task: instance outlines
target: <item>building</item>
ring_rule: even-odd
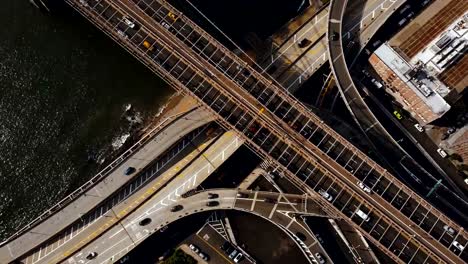
[[[468,29],[468,1],[450,0],[436,0],[425,10],[405,27],[388,42],[379,47],[371,56],[369,60],[371,64],[386,84],[388,92],[408,111],[422,124],[427,124],[442,116],[450,109],[450,105],[460,98],[468,85]]]
[[[444,100],[443,95],[448,93],[448,89],[443,83],[439,81],[422,68],[413,66],[405,60],[393,49],[387,44],[382,44],[371,56],[369,60],[372,66],[382,79],[388,92],[401,104],[404,109],[413,114],[420,124],[425,125],[437,119],[443,115],[450,109],[450,105]]]

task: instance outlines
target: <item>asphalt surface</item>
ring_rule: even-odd
[[[111,173],[87,191],[68,204],[51,216],[22,235],[10,242],[4,245],[0,249],[0,263],[7,263],[31,250],[70,225],[99,204],[105,200],[139,173],[179,140],[190,132],[207,123],[213,120],[212,116],[202,109],[198,109],[185,115],[171,123],[167,127],[163,127],[154,137],[141,148],[125,159],[119,166],[114,168]],[[39,259],[48,253],[44,247],[44,250],[38,249],[35,259]],[[133,167],[137,170],[130,176],[125,176],[124,171],[129,167]],[[183,149],[187,145],[184,145],[180,150],[173,153],[169,153],[169,158],[173,156]],[[155,169],[154,173],[159,172],[159,166]],[[67,239],[62,239],[64,244]],[[165,163],[160,164],[162,168]]]

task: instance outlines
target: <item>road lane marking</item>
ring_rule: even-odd
[[[220,251],[205,240],[197,233],[196,235],[195,233],[196,236],[208,246],[212,249],[219,255],[223,258],[229,263],[232,264],[231,260],[226,257],[223,253],[219,252]]]

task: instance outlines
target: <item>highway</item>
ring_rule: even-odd
[[[288,90],[292,92],[296,90],[325,63],[328,62],[328,54],[327,50],[328,42],[326,35],[328,20],[328,13],[329,7],[327,6],[322,9],[309,21],[305,23],[298,29],[291,33],[276,39],[277,44],[270,58],[261,64],[267,72],[273,65],[277,68],[271,75]],[[405,1],[401,0],[374,0],[364,1],[361,0],[352,2],[359,7],[354,8],[349,8],[346,10],[355,10],[356,12],[348,14],[343,31],[343,37],[349,41],[353,40],[357,42],[356,38],[367,38],[374,35],[374,27],[379,27],[378,21],[380,17],[384,17],[393,13],[394,6],[398,6]],[[307,39],[311,44],[301,47],[297,44],[303,39]],[[361,43],[367,43],[368,39],[363,39]]]
[[[289,179],[306,192],[313,194],[320,189],[328,189],[336,198],[330,203],[321,197],[317,201],[329,215],[347,218],[370,239],[397,261],[407,261],[436,263],[445,259],[457,264],[462,261],[442,244],[447,238],[442,227],[447,223],[456,230],[456,239],[465,245],[467,241],[465,231],[409,189],[330,128],[282,89],[247,65],[181,14],[163,1],[135,1],[136,5],[128,2],[102,1],[91,6],[68,0],[71,5],[153,71],[159,74],[179,91],[194,96],[220,118],[218,122],[227,128],[236,130],[246,143],[261,156],[284,171]],[[123,27],[122,16],[132,17],[139,25],[138,29]],[[367,193],[356,185],[356,180],[364,180],[375,192]],[[371,221],[364,221],[355,214],[358,208],[369,214]],[[157,46],[151,51],[143,46],[144,39]],[[435,240],[427,240],[429,234]]]
[[[87,217],[62,231],[61,234],[29,253],[20,260],[24,263],[56,263],[78,250],[101,235],[118,222],[143,204],[151,204],[150,213],[158,213],[158,206],[164,206],[175,198],[197,186],[242,144],[232,132],[226,132],[223,136],[204,142],[201,138],[195,142],[200,145],[176,163],[166,167],[160,175],[134,191],[130,192],[126,189],[122,190],[103,205],[88,212],[92,217],[89,221]],[[156,203],[152,204],[151,201],[157,192],[157,197],[163,197]],[[120,197],[122,201],[118,203],[113,201]]]
[[[305,253],[307,259],[311,260],[310,252],[321,252],[323,256],[325,253],[299,217],[297,220],[292,214],[301,212],[320,215],[324,212],[309,198],[297,195],[281,195],[277,193],[257,192],[243,192],[247,197],[238,198],[238,190],[222,189],[205,190],[186,198],[170,194],[174,192],[174,186],[168,185],[162,193],[158,194],[131,214],[100,237],[68,259],[69,263],[83,262],[88,263],[102,263],[109,260],[117,260],[123,256],[149,236],[157,232],[165,226],[181,218],[200,212],[210,210],[239,210],[255,214],[269,221],[288,233],[291,237]],[[92,261],[87,261],[86,257],[89,252],[97,252],[98,256]],[[183,205],[182,210],[175,212],[170,212],[174,205]],[[212,206],[205,206],[208,201],[217,201],[220,205]],[[208,199],[208,193],[216,193],[220,197],[213,199]],[[142,219],[151,219],[150,223],[143,225],[139,224]],[[296,235],[298,232],[304,235],[304,241],[298,239]],[[164,200],[160,198],[167,195],[172,198]],[[268,199],[276,199],[276,203],[267,202]],[[109,238],[117,242],[112,244],[108,243]],[[182,175],[179,182],[187,179]],[[309,250],[304,250],[303,244]]]
[[[6,263],[17,257],[22,255],[41,243],[53,236],[66,227],[70,225],[110,196],[143,170],[149,165],[154,163],[155,168],[145,177],[150,177],[164,169],[166,164],[174,157],[185,149],[192,138],[202,132],[189,133],[213,120],[213,116],[201,109],[198,109],[182,114],[175,119],[154,130],[130,148],[131,149],[115,160],[119,163],[114,162],[103,170],[109,172],[96,183],[92,178],[93,184],[86,183],[79,189],[83,192],[78,196],[71,198],[71,196],[66,197],[72,201],[60,202],[61,208],[55,211],[49,215],[38,224],[33,224],[30,229],[13,238],[6,240],[0,249],[0,263]],[[125,176],[124,171],[129,167],[133,167],[137,170],[130,176]],[[175,144],[188,134],[188,137],[177,145]],[[172,152],[164,153],[168,150],[173,150]],[[105,173],[101,172],[100,175]]]

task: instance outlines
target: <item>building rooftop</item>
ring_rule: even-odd
[[[391,46],[395,46],[409,59],[411,59],[430,44],[435,39],[443,33],[448,27],[465,14],[468,9],[468,1],[452,0],[437,0],[432,4],[399,33],[394,38],[391,42]]]
[[[433,76],[438,78],[450,88],[445,92],[439,90],[439,94],[444,98],[449,91],[455,89],[459,94],[468,86],[468,56],[466,52],[468,49],[468,1],[450,0],[436,0],[409,24],[390,40],[390,46],[395,50],[408,62],[416,67],[422,67]]]
[[[422,67],[414,66],[410,64],[404,59],[392,48],[386,43],[378,48],[375,52],[375,55],[401,79],[416,95],[430,108],[432,112],[439,116],[443,115],[445,113],[450,109],[450,105],[444,100],[443,96],[447,94],[449,91],[448,87],[446,86]]]

